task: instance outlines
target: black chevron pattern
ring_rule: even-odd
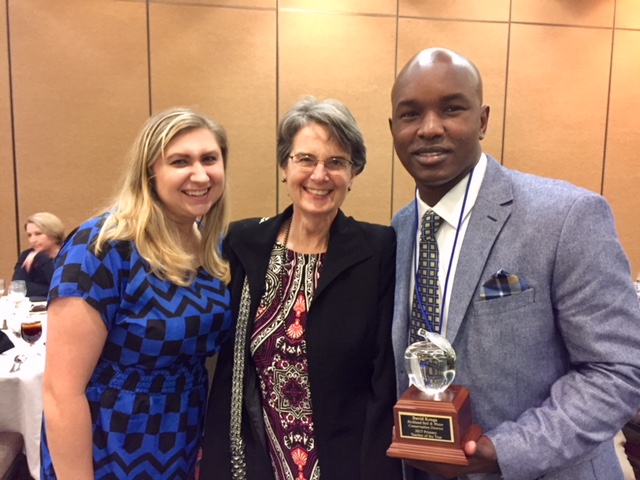
[[[90,247],[95,240],[105,217],[99,217],[84,224],[66,241],[59,255],[50,293],[51,297],[80,296],[99,312],[109,331],[101,357],[87,388],[87,394],[94,426],[93,447],[95,479],[193,479],[202,429],[208,376],[204,367],[205,357],[216,353],[227,336],[231,325],[230,299],[227,287],[201,268],[192,286],[182,287],[161,280],[151,273],[148,265],[131,242],[114,242],[96,256]],[[56,478],[47,445],[45,417],[42,439],[42,479]]]

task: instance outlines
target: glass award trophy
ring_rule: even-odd
[[[448,340],[440,335],[423,331],[426,340],[411,344],[405,352],[405,363],[410,381],[410,387],[401,397],[394,407],[394,439],[386,454],[392,457],[461,465],[467,465],[468,461],[463,449],[465,443],[472,440],[477,441],[480,437],[482,432],[479,426],[472,423],[472,416],[469,392],[464,386],[456,385],[451,386],[455,373],[456,354]]]

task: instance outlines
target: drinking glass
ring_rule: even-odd
[[[32,321],[21,323],[20,331],[22,339],[26,342],[32,347],[42,336],[42,322],[38,320],[36,321]]]
[[[27,291],[26,286],[26,282],[23,280],[15,280],[10,283],[8,294],[14,302],[19,302],[26,298],[26,293]]]
[[[22,321],[28,317],[28,303],[26,295],[26,283],[22,280],[11,281],[9,286],[8,297],[7,297],[10,303],[11,317],[11,329],[17,332],[19,330],[19,326]]]
[[[5,283],[4,279],[0,279],[0,317],[1,325],[0,330],[8,330],[7,318],[8,314],[7,307],[6,309],[5,304],[6,306],[5,299],[1,297],[4,295],[5,289]]]

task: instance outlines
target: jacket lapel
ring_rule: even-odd
[[[458,260],[447,321],[447,338],[453,344],[461,324],[477,290],[486,263],[493,246],[500,232],[511,213],[513,200],[512,185],[507,173],[496,160],[488,156],[487,169],[478,196],[473,208]]]
[[[330,230],[330,235],[325,262],[314,297],[316,298],[321,295],[323,290],[339,275],[344,271],[354,265],[371,256],[371,252],[361,230],[357,227],[357,223],[351,218],[345,216],[343,212],[339,210]]]
[[[293,209],[290,205],[282,214],[269,218],[258,224],[251,223],[234,233],[234,239],[238,240],[230,243],[230,247],[234,250],[248,277],[250,290],[260,295],[252,294],[252,299],[261,298],[263,293],[266,273],[272,248],[282,224],[291,217]],[[340,274],[353,265],[369,257],[371,253],[361,231],[354,220],[345,216],[343,212],[339,210],[335,219],[331,226],[329,241],[325,262],[314,297],[318,297],[326,287]]]
[[[236,229],[229,245],[236,255],[248,278],[252,301],[252,305],[261,299],[265,285],[265,278],[270,258],[270,253],[282,225],[292,215],[292,206],[280,214],[260,221],[255,220],[238,222]]]
[[[415,246],[416,217],[415,202],[411,202],[394,216],[392,225],[396,231],[397,243],[396,274],[396,282],[394,300],[394,318],[392,326],[392,338],[397,377],[398,395],[402,394],[408,387],[408,378],[404,371],[404,354],[408,345],[409,319],[410,315],[409,308],[409,299],[412,294],[410,284]]]

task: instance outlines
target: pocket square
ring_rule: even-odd
[[[492,275],[490,279],[483,283],[481,287],[480,296],[480,300],[488,300],[512,295],[520,293],[528,289],[529,287],[525,279],[521,278],[516,275],[513,275],[501,268],[499,271]]]

